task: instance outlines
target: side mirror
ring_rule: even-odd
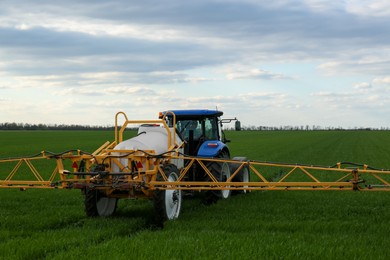
[[[241,131],[241,122],[237,120],[235,123],[235,130],[237,131]]]

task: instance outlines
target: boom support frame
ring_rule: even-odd
[[[175,115],[171,112],[166,113],[162,119],[156,120],[136,120],[130,121],[123,112],[118,112],[115,118],[115,141],[111,142],[107,141],[91,154],[78,150],[73,150],[58,154],[43,151],[37,155],[28,157],[0,159],[0,188],[18,188],[23,190],[32,188],[49,189],[91,189],[104,190],[108,197],[126,198],[133,197],[144,197],[149,198],[153,195],[153,191],[159,189],[163,190],[174,189],[195,191],[210,190],[347,190],[372,191],[390,191],[390,170],[375,169],[365,165],[338,163],[331,167],[296,164],[290,164],[255,161],[242,161],[211,158],[204,158],[187,156],[180,153],[182,146],[178,144],[175,135],[175,123],[171,128],[166,123],[165,116],[171,115],[175,121]],[[112,149],[123,140],[123,134],[128,124],[157,124],[166,129],[168,137],[167,152],[156,155],[154,150],[116,150]],[[226,180],[217,180],[206,165],[211,163],[226,163],[235,169]],[[175,160],[183,160],[185,166],[180,171],[180,175],[176,181],[169,181],[162,168],[166,164],[171,163]],[[202,167],[208,181],[189,181],[195,167]],[[245,182],[233,182],[234,178],[243,168],[247,168],[250,173],[251,181]],[[53,165],[49,171],[46,166],[44,172],[38,170],[33,164],[40,163],[46,160]],[[122,114],[125,120],[122,126],[118,128],[118,118]],[[119,166],[120,172],[112,172],[113,165]],[[163,178],[156,178],[159,174]]]
[[[343,163],[339,163],[334,167],[314,166],[294,164],[275,163],[255,161],[241,161],[220,159],[189,157],[181,155],[176,155],[177,151],[173,150],[163,155],[155,155],[153,151],[111,150],[112,144],[104,145],[109,148],[103,148],[99,154],[86,154],[79,150],[71,151],[61,154],[51,154],[43,151],[39,156],[31,157],[4,159],[0,160],[0,170],[5,169],[4,165],[11,165],[11,169],[5,178],[0,179],[0,188],[17,188],[24,189],[35,188],[58,189],[85,188],[106,190],[113,194],[116,191],[125,191],[122,197],[127,197],[137,191],[142,191],[143,195],[150,196],[150,191],[157,189],[175,189],[199,191],[205,190],[338,190],[381,191],[390,191],[390,171],[373,169],[366,165],[349,167],[343,167]],[[231,165],[237,165],[236,169],[226,181],[217,180],[208,169],[206,165],[213,162],[224,163]],[[161,168],[165,164],[175,159],[185,160],[185,167],[181,169],[179,178],[174,182],[168,182],[167,178]],[[205,173],[209,176],[210,181],[186,181],[195,165],[203,168]],[[47,177],[38,171],[33,163],[49,159],[51,163],[55,161],[53,169]],[[252,181],[247,182],[233,182],[232,180],[244,166],[249,169]],[[117,164],[121,170],[120,172],[111,172],[111,164]],[[69,171],[64,165],[65,160],[73,168]],[[157,174],[161,174],[164,178],[160,182],[156,179]],[[122,164],[119,158],[127,161],[126,165]],[[119,152],[126,155],[112,155]],[[95,167],[97,165],[104,166],[104,168]],[[5,176],[3,171],[1,176]]]

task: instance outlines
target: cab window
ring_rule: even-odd
[[[189,138],[189,132],[192,131],[193,131],[193,136],[194,140],[195,140],[199,139],[202,135],[202,126],[201,121],[197,120],[181,120],[176,123],[176,125],[177,131],[184,140],[188,140]]]
[[[205,126],[205,136],[206,140],[217,140],[218,138],[218,134],[217,123],[216,118],[206,118],[204,122]]]

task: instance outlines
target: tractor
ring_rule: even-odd
[[[192,156],[202,158],[211,158],[230,159],[230,151],[226,143],[231,142],[226,137],[222,127],[224,123],[229,123],[236,120],[236,130],[240,131],[240,123],[236,118],[232,119],[220,119],[224,112],[216,110],[172,110],[160,113],[159,118],[165,117],[169,126],[171,127],[175,126],[177,134],[184,143],[184,156]],[[224,182],[228,180],[231,172],[237,171],[237,165],[213,161],[206,164],[206,166],[215,178],[220,182]],[[192,165],[192,174],[187,176],[186,181],[211,181],[209,175],[197,164]],[[204,200],[205,204],[210,204],[221,198],[225,199],[230,196],[232,190],[223,190],[221,191],[207,191]],[[249,170],[245,167],[231,180],[234,182],[249,182]],[[246,157],[234,157],[233,160],[246,161]],[[245,194],[246,189],[239,192]]]

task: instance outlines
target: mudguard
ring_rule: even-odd
[[[227,145],[220,141],[216,140],[211,141],[209,140],[210,141],[205,141],[200,147],[198,151],[197,156],[202,157],[217,157],[220,151],[226,147],[228,150]]]

